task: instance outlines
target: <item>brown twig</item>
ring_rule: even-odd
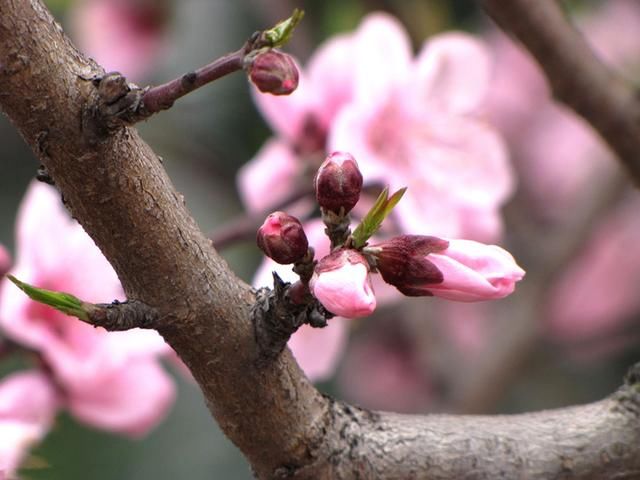
[[[544,70],[556,98],[567,105],[584,118],[595,128],[616,154],[636,184],[640,186],[640,98],[636,90],[626,81],[600,61],[578,30],[570,23],[558,0],[480,0],[486,11],[501,28],[515,36],[529,51]]]
[[[149,115],[156,113],[162,110],[170,108],[176,100],[198,88],[221,78],[229,74],[242,69],[244,58],[246,54],[246,46],[239,50],[217,59],[205,66],[191,72],[186,73],[179,77],[171,81],[158,86],[151,87],[144,92],[142,96],[142,109]]]

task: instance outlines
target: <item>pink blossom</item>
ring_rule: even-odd
[[[39,352],[65,396],[67,406],[73,414],[86,423],[103,428],[132,435],[142,435],[163,418],[174,398],[173,384],[155,358],[169,350],[157,332],[136,329],[125,332],[109,333],[30,300],[5,279],[0,287],[0,325],[8,337]],[[36,182],[30,186],[18,213],[17,228],[17,259],[11,274],[26,282],[44,288],[72,293],[85,301],[104,302],[123,298],[122,290],[114,271],[90,238],[63,210],[58,194],[52,187]]]
[[[494,245],[487,245],[470,240],[446,240],[436,237],[416,235],[402,235],[367,248],[368,252],[376,257],[376,266],[385,281],[407,296],[428,296],[432,295],[448,299],[467,302],[502,298],[512,293],[515,288],[515,283],[523,278],[524,272],[515,262],[512,256],[506,250]]]
[[[413,60],[407,34],[393,17],[382,14],[374,14],[367,17],[352,37],[355,75],[354,99],[341,109],[331,124],[328,144],[331,150],[345,150],[357,157],[366,183],[389,184],[391,191],[408,185],[408,191],[395,210],[397,219],[404,231],[428,230],[438,236],[476,238],[486,240],[495,239],[501,232],[500,208],[512,192],[514,185],[505,147],[500,135],[477,113],[490,83],[491,64],[487,50],[479,40],[462,33],[449,33],[436,36],[426,42],[417,57]]]
[[[506,250],[494,245],[486,245],[470,240],[449,240],[448,248],[440,252],[428,254],[428,260],[436,266],[443,276],[442,283],[424,285],[422,288],[435,296],[447,299],[466,302],[479,301],[502,298],[512,293],[515,288],[515,283],[521,280],[525,273],[515,262],[513,258]]]
[[[330,254],[321,259],[316,266],[309,285],[311,292],[327,310],[334,314],[348,318],[356,318],[370,315],[375,310],[376,300],[371,283],[369,267],[365,258],[358,251],[347,249],[341,249]]]
[[[168,14],[164,0],[79,0],[71,12],[71,29],[80,48],[90,55],[108,71],[118,71],[132,79],[139,79],[147,73],[162,50],[162,37]]]
[[[0,383],[0,435],[0,479],[3,473],[11,477],[14,473],[27,452],[32,446],[42,440],[51,427],[58,407],[59,399],[54,387],[45,374],[35,371],[27,371],[13,374],[2,379]]]
[[[637,288],[640,283],[640,252],[637,244],[640,237],[640,220],[638,213],[640,206],[640,197],[635,192],[624,203],[598,224],[579,256],[574,260],[552,288],[548,308],[548,320],[549,333],[561,340],[577,340],[595,338],[611,332],[637,317],[640,307],[640,296]]]
[[[0,277],[1,277],[10,269],[11,263],[11,259],[9,254],[5,248],[1,245],[0,246]]]

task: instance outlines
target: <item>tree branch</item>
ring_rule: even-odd
[[[562,478],[588,479],[637,478],[640,473],[640,375],[636,369],[624,386],[610,398],[588,406],[507,417],[406,416],[371,412],[337,402],[320,394],[306,379],[287,349],[267,362],[257,362],[262,352],[256,341],[251,316],[256,294],[233,274],[196,225],[152,150],[143,142],[133,128],[123,127],[105,136],[94,137],[86,129],[86,111],[94,105],[97,86],[90,79],[102,74],[98,66],[79,55],[39,0],[0,0],[0,105],[24,137],[63,194],[69,208],[115,268],[131,302],[143,302],[155,314],[147,318],[186,363],[201,388],[208,407],[224,432],[243,451],[258,478],[344,479],[359,478],[395,479]]]
[[[614,151],[636,184],[640,187],[640,98],[636,89],[599,60],[578,30],[569,22],[558,0],[480,0],[486,11],[500,27],[514,36],[526,47],[543,69],[557,99],[564,103],[589,122]]]

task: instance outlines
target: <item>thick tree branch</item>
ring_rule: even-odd
[[[485,9],[501,28],[515,36],[526,47],[543,69],[557,99],[566,104],[585,119],[595,128],[616,154],[638,186],[640,186],[640,99],[637,90],[598,59],[583,37],[568,20],[558,0],[480,0]]]
[[[251,317],[256,294],[233,274],[196,225],[154,153],[131,128],[121,128],[106,136],[88,136],[86,112],[96,105],[96,85],[90,79],[104,73],[76,51],[38,0],[0,0],[0,105],[19,130],[63,194],[69,208],[115,268],[131,302],[142,302],[154,312],[150,320],[189,367],[204,394],[209,409],[227,436],[242,450],[259,478],[349,479],[353,478],[410,479],[574,478],[578,479],[637,478],[640,473],[640,374],[634,373],[620,391],[607,400],[582,407],[508,417],[406,416],[369,412],[323,397],[306,379],[287,349],[268,362],[262,362]]]

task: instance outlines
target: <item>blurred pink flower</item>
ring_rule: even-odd
[[[327,310],[336,315],[348,318],[364,317],[370,315],[376,309],[376,298],[372,288],[369,267],[366,259],[357,250],[345,249],[340,249],[320,259],[316,266],[309,285],[311,292]]]
[[[11,259],[9,254],[7,250],[1,245],[0,246],[0,277],[1,277],[10,269],[11,263]]]
[[[422,412],[433,401],[434,393],[429,372],[421,368],[417,356],[412,350],[410,342],[400,336],[398,326],[394,321],[393,325],[378,325],[377,330],[365,332],[355,337],[346,354],[338,375],[338,381],[340,388],[346,399],[370,409],[387,410],[402,413],[413,413]]]
[[[68,408],[81,421],[102,428],[135,436],[143,434],[164,418],[174,398],[173,383],[158,362],[156,356],[170,351],[157,332],[136,329],[124,332],[109,333],[32,301],[5,279],[0,286],[0,325],[8,337],[39,352],[51,371],[55,381],[61,390]],[[35,181],[29,188],[18,213],[17,228],[17,256],[12,274],[25,282],[44,288],[72,293],[85,301],[105,302],[124,297],[115,273],[88,235],[63,209],[56,189]]]
[[[496,58],[496,70],[489,94],[484,103],[484,111],[508,138],[523,190],[537,214],[549,220],[560,221],[575,212],[575,206],[589,193],[592,185],[614,172],[617,166],[610,152],[589,125],[568,109],[555,103],[540,69],[525,51],[504,35],[493,31],[488,37]],[[616,69],[639,65],[640,39],[637,34],[640,27],[640,4],[629,0],[610,0],[577,21],[577,25],[599,55]]]
[[[477,113],[490,82],[491,65],[489,56],[483,44],[472,36],[461,33],[440,34],[428,40],[416,58],[412,59],[409,39],[402,27],[394,18],[383,14],[373,14],[365,19],[352,38],[355,77],[354,98],[340,110],[331,125],[328,144],[331,150],[343,150],[351,153],[357,158],[366,183],[389,184],[391,191],[408,185],[408,191],[395,210],[396,218],[404,231],[427,231],[439,236],[494,240],[501,232],[501,219],[499,209],[513,191],[514,185],[505,147],[499,134]]]
[[[131,80],[137,80],[144,76],[150,69],[162,50],[164,29],[167,22],[168,12],[165,0],[78,0],[71,10],[71,30],[78,45],[85,53],[92,57],[108,71],[119,71]]]
[[[640,283],[640,251],[637,246],[640,235],[640,218],[638,214],[640,207],[640,196],[634,192],[632,197],[620,206],[600,223],[580,254],[563,274],[552,290],[548,306],[548,323],[549,333],[559,340],[574,340],[593,339],[611,333],[626,323],[636,319],[640,313],[640,296],[637,288]]]
[[[35,371],[30,371],[12,374],[2,379],[0,385],[0,473],[12,477],[28,450],[35,444],[42,440],[51,427],[58,407],[59,399],[54,387],[45,374]]]

